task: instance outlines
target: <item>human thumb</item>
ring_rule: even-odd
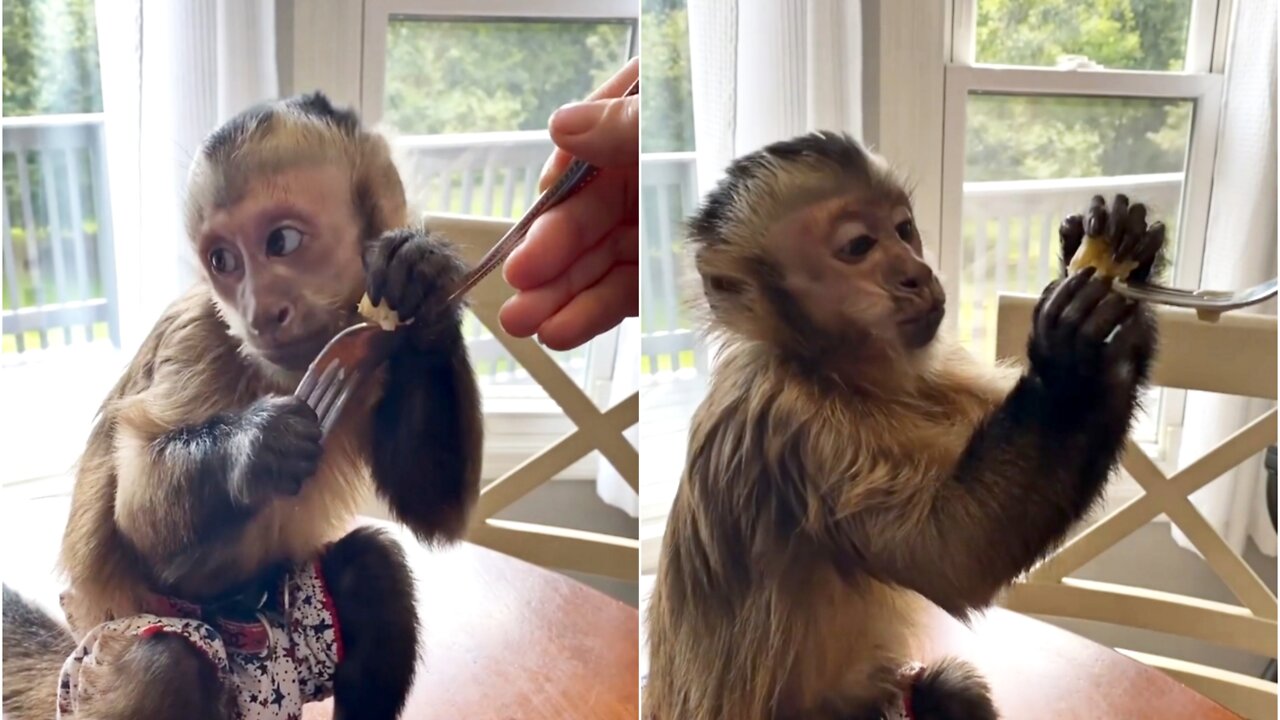
[[[635,165],[638,161],[639,96],[624,97],[569,104],[558,109],[552,116],[549,123],[551,138],[555,144],[566,152],[599,167],[609,167]]]

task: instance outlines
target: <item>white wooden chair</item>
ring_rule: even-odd
[[[637,392],[603,412],[534,339],[515,339],[504,332],[496,319],[501,306],[514,292],[503,280],[499,268],[470,292],[470,311],[541,386],[577,428],[483,488],[468,531],[468,540],[543,566],[606,576],[629,581],[636,580],[639,557],[639,540],[558,527],[498,519],[493,516],[596,449],[634,489],[638,487],[639,465],[638,452],[622,433],[639,421],[639,396]],[[445,214],[428,214],[426,224],[456,243],[469,263],[475,264],[501,237],[512,221]]]
[[[1018,612],[1092,620],[1192,638],[1272,658],[1277,657],[1277,600],[1269,589],[1215,531],[1188,499],[1193,492],[1260,452],[1277,439],[1277,415],[1274,407],[1176,474],[1166,477],[1131,437],[1126,443],[1123,466],[1145,492],[1087,528],[1014,585],[1001,603]],[[1216,323],[1200,322],[1192,311],[1158,308],[1162,348],[1153,371],[1153,385],[1275,400],[1277,396],[1277,324],[1275,316],[1227,314]],[[1069,575],[1162,513],[1178,526],[1240,602],[1240,606],[1119,584],[1072,579]],[[1193,663],[1139,652],[1119,650],[1164,672],[1248,718],[1275,718],[1277,684]],[[1036,297],[1003,293],[998,300],[996,356],[1023,361]]]

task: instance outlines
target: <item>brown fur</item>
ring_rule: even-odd
[[[167,494],[176,484],[167,481],[150,448],[157,438],[175,427],[224,412],[242,410],[261,395],[291,393],[292,387],[259,370],[258,364],[241,355],[218,318],[207,288],[202,283],[167,310],[104,404],[79,467],[60,562],[72,582],[66,610],[80,631],[112,618],[140,613],[140,599],[155,583],[154,573],[143,570],[179,553],[191,538],[187,515],[172,509],[185,505],[185,499]],[[345,533],[367,481],[367,471],[361,460],[365,442],[348,416],[348,430],[336,434],[318,472],[296,497],[281,497],[258,513],[244,530],[196,572],[170,580],[173,591],[186,598],[208,597],[248,579],[258,570],[279,560],[299,561],[313,556],[318,548]]]
[[[819,383],[792,364],[780,361],[760,342],[735,342],[724,349],[704,402],[693,418],[686,470],[669,517],[658,579],[649,610],[649,634],[660,646],[651,656],[653,682],[646,687],[646,718],[763,718],[818,711],[838,697],[848,704],[829,708],[832,718],[895,693],[894,676],[869,685],[867,679],[912,657],[912,624],[926,601],[914,592],[868,575],[845,522],[867,523],[857,535],[878,537],[887,548],[929,537],[930,508],[946,501],[944,489],[925,478],[946,478],[978,422],[1005,396],[1017,372],[991,370],[945,339],[938,340],[911,393],[882,397],[848,392],[834,379]],[[673,686],[664,679],[700,676],[707,683],[681,683],[681,697],[667,697]],[[940,562],[928,571],[948,571],[940,559],[954,556],[954,548],[931,546]],[[977,557],[955,567],[955,572],[978,572],[983,563]],[[721,663],[734,668],[732,676],[704,671]],[[974,578],[993,591],[995,578]]]
[[[1154,328],[1140,311],[1121,335],[1135,339],[1131,357],[1123,357],[1080,402],[1064,401],[1063,385],[1014,368],[979,362],[943,333],[912,350],[909,331],[897,332],[939,288],[923,270],[919,234],[902,235],[895,226],[909,200],[882,162],[841,135],[817,133],[773,145],[735,161],[690,225],[690,240],[703,284],[709,333],[720,345],[708,392],[693,418],[684,473],[669,517],[647,620],[651,670],[644,694],[646,720],[764,720],[768,718],[874,718],[908,688],[899,671],[916,656],[915,622],[929,601],[962,619],[988,604],[1004,585],[1042,556],[1095,501],[1120,449],[1154,345]],[[943,660],[919,675],[910,692],[929,720],[989,720],[996,717],[984,680],[962,661]],[[851,208],[863,218],[850,233],[873,235],[877,254],[848,259],[843,225],[824,224],[824,212]]]
[[[104,402],[80,462],[59,562],[70,583],[62,601],[72,631],[59,646],[5,665],[5,711],[16,720],[48,717],[32,708],[52,707],[57,674],[74,638],[105,621],[144,612],[144,597],[159,592],[198,602],[219,598],[279,563],[310,560],[349,531],[359,503],[374,488],[390,501],[393,511],[425,542],[459,538],[478,493],[482,432],[479,393],[461,336],[459,309],[430,296],[415,319],[432,330],[429,338],[411,334],[361,395],[352,400],[326,442],[317,468],[294,495],[264,487],[240,488],[263,496],[224,521],[191,492],[217,492],[228,509],[227,488],[195,477],[194,458],[201,442],[227,444],[232,462],[249,462],[248,434],[196,437],[194,451],[178,451],[172,438],[219,417],[234,417],[264,397],[291,395],[307,362],[282,365],[264,357],[244,311],[246,293],[273,292],[278,302],[292,302],[293,317],[321,340],[355,321],[355,303],[366,290],[362,258],[391,232],[408,232],[434,254],[414,279],[440,294],[456,281],[452,276],[422,277],[438,268],[445,273],[461,272],[450,248],[424,230],[404,230],[406,198],[385,140],[362,129],[354,113],[334,109],[318,93],[248,110],[209,137],[192,167],[186,216],[191,242],[205,259],[210,243],[249,242],[241,252],[261,252],[257,233],[275,204],[309,203],[316,244],[295,258],[262,260],[264,272],[279,272],[260,285],[220,278],[212,271],[166,310]],[[353,533],[338,549],[372,544],[372,549],[338,552],[324,560],[335,581],[335,601],[350,617],[343,627],[395,628],[395,637],[349,639],[339,684],[357,704],[362,687],[384,688],[377,717],[394,717],[412,680],[417,626],[411,598],[361,598],[362,587],[382,587],[410,593],[412,582],[401,553]],[[84,669],[85,717],[221,718],[220,689],[192,648],[165,639],[107,638],[103,647],[115,664]],[[332,206],[299,189],[298,170],[349,182],[350,207]],[[5,613],[5,627],[34,622]],[[366,557],[357,568],[341,566],[347,557]],[[249,237],[218,236],[226,227]],[[338,697],[339,716],[352,712]]]

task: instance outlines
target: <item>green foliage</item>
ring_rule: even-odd
[[[619,70],[626,61],[631,25],[617,22],[476,22],[393,20],[388,28],[386,78],[386,120],[401,134],[464,133],[545,129],[548,118],[561,105],[581,99]]]
[[[8,117],[48,114],[101,112],[102,107],[98,60],[94,0],[3,0],[3,114]]]
[[[1191,102],[1125,99],[974,96],[969,99],[967,118],[966,179],[972,181],[1098,176],[1181,171],[1190,130]],[[1061,54],[1080,54],[1105,67],[1115,69],[1180,70],[1183,65],[1190,12],[1190,0],[981,0],[978,4],[976,54],[978,62],[1043,66],[1054,66]]]
[[[642,112],[643,116],[641,146],[642,152],[652,153],[661,152],[690,151],[694,149],[694,134],[689,63],[688,24],[687,12],[682,1],[662,0],[643,0],[641,21],[642,35]]]

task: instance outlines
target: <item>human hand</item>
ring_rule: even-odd
[[[638,214],[639,96],[620,97],[638,76],[640,62],[635,58],[583,102],[561,107],[549,121],[550,136],[557,147],[544,168],[539,187],[544,190],[576,156],[601,168],[598,176],[586,187],[539,218],[504,264],[504,278],[517,292],[498,312],[503,329],[515,337],[537,336],[547,347],[561,351],[579,346],[638,313],[639,255]]]

